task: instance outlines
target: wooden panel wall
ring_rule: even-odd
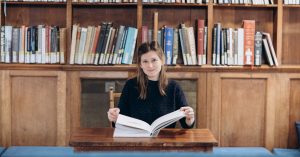
[[[210,128],[219,141],[219,146],[262,146],[271,149],[275,147],[296,147],[296,134],[294,124],[295,120],[300,120],[300,101],[299,97],[300,79],[300,74],[294,73],[240,73],[220,72],[216,73],[204,72],[169,72],[168,77],[176,79],[189,79],[198,81],[197,107],[196,112],[197,128]],[[74,71],[70,72],[50,71],[37,71],[17,70],[15,71],[3,70],[0,73],[0,79],[1,83],[0,88],[0,126],[0,143],[2,146],[19,145],[68,145],[69,135],[72,128],[80,127],[80,107],[81,79],[125,79],[133,75],[132,73],[124,72]]]
[[[2,76],[3,76],[1,72],[0,73],[0,128],[4,128],[3,127],[2,121],[3,123],[2,118],[2,106],[3,108],[2,99],[2,93],[3,83],[2,79],[3,81]],[[2,140],[3,142],[2,138],[3,134],[2,136],[2,129],[0,129],[0,146],[2,146],[3,145]]]
[[[1,88],[2,94],[2,124],[6,124],[2,128],[2,137],[6,137],[2,139],[2,141],[4,146],[17,145],[66,145],[67,138],[66,123],[66,86],[65,82],[66,82],[65,72],[43,71],[2,71],[2,82],[6,82],[4,87]]]

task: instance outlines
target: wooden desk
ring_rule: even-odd
[[[99,128],[95,129],[78,129],[71,133],[70,146],[75,147],[75,150],[80,151],[98,150],[103,151],[212,151],[213,146],[217,146],[217,141],[211,132],[207,129],[164,129],[160,131],[158,137],[144,138],[127,138],[121,137],[117,138],[113,138],[114,128]]]

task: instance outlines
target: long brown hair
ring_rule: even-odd
[[[141,67],[141,56],[151,51],[157,52],[156,53],[162,62],[162,65],[158,81],[159,81],[159,89],[160,95],[165,96],[166,94],[165,90],[168,83],[168,80],[166,74],[166,67],[164,66],[165,62],[165,56],[162,49],[156,41],[151,41],[153,42],[146,42],[140,45],[138,49],[137,62],[138,73],[137,74],[138,87],[140,92],[140,96],[138,96],[142,99],[146,99],[147,94],[147,90],[148,78]]]

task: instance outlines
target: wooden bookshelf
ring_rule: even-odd
[[[82,26],[97,25],[104,21],[112,21],[115,27],[125,25],[138,28],[139,32],[136,46],[141,45],[141,29],[143,25],[153,28],[153,13],[158,11],[158,28],[165,25],[174,27],[181,23],[195,27],[196,18],[204,19],[208,30],[207,65],[201,66],[186,66],[179,64],[167,68],[169,76],[174,79],[196,81],[197,91],[196,98],[197,107],[196,111],[197,115],[196,123],[198,128],[209,128],[215,136],[219,142],[220,146],[261,146],[271,149],[276,147],[287,148],[294,148],[296,144],[296,134],[293,128],[293,122],[300,119],[300,99],[296,95],[300,95],[300,46],[298,42],[300,38],[300,17],[300,5],[284,5],[281,0],[274,0],[275,4],[271,5],[261,5],[215,4],[211,1],[207,4],[177,4],[155,3],[144,3],[140,0],[136,3],[98,3],[74,2],[67,0],[67,2],[6,2],[7,16],[4,16],[3,2],[1,2],[1,24],[17,26],[42,24],[67,28],[67,50],[65,57],[66,64],[0,64],[0,92],[1,96],[0,125],[0,145],[6,146],[15,145],[68,145],[70,135],[75,128],[80,128],[80,113],[82,101],[82,80],[88,79],[95,80],[108,80],[121,79],[125,80],[136,73],[136,64],[128,65],[69,65],[69,59],[71,43],[72,25],[77,23]],[[270,33],[279,63],[279,67],[271,67],[265,64],[259,67],[241,66],[211,66],[212,51],[213,27],[215,23],[221,22],[224,27],[240,28],[244,19],[256,20],[256,31],[262,31]],[[44,120],[38,116],[50,117],[49,130],[43,130]],[[48,102],[47,107],[43,109],[44,102]],[[18,112],[22,112],[21,117],[17,116]],[[105,115],[106,111],[99,111],[100,113]],[[42,87],[41,93],[37,85]],[[36,135],[31,141],[27,140]],[[33,120],[35,126],[31,125]],[[49,93],[50,97],[45,96]]]

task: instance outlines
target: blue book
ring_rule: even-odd
[[[122,61],[122,64],[132,64],[133,57],[134,55],[135,47],[136,43],[137,35],[138,30],[137,29],[132,27],[128,27],[128,32],[125,45]]]
[[[164,48],[165,52],[166,62],[167,65],[171,65],[172,63],[173,47],[173,41],[174,33],[174,29],[169,27],[166,27],[164,32],[165,40],[164,45],[165,43],[164,47],[165,49]]]

